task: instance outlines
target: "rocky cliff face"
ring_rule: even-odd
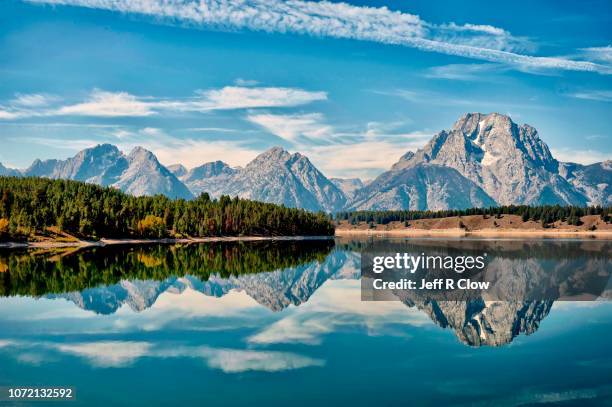
[[[610,164],[602,163],[586,166],[560,163],[554,159],[547,146],[540,138],[536,129],[526,124],[518,125],[507,116],[495,113],[488,114],[470,113],[460,118],[451,129],[439,132],[421,149],[415,152],[408,152],[387,172],[375,179],[368,187],[357,190],[348,207],[355,209],[441,209],[483,206],[494,204],[507,205],[514,204],[537,205],[569,205],[606,204],[610,198]],[[450,173],[440,168],[455,170],[464,181],[459,181],[455,173],[453,185],[443,183]],[[421,204],[430,190],[437,198],[426,204]],[[480,189],[465,196],[465,191],[475,191],[472,185]],[[417,194],[419,187],[422,192]]]
[[[422,210],[440,210],[452,208],[462,208],[494,206],[495,202],[474,182],[464,177],[456,169],[424,163],[395,171],[386,172],[377,178],[364,188],[357,190],[349,206],[350,209],[359,210],[388,210],[399,209]]]
[[[214,197],[223,194],[279,204],[316,211],[321,210],[330,212],[341,209],[345,205],[346,199],[341,190],[328,179],[310,162],[308,158],[298,153],[291,154],[280,147],[275,147],[259,155],[245,167],[224,178],[222,182],[212,192]]]
[[[23,171],[23,175],[44,177],[56,179],[67,179],[98,184],[104,186],[113,186],[135,196],[163,194],[173,198],[191,198],[193,194],[169,170],[159,163],[156,157],[150,152],[140,147],[135,148],[127,157],[115,146],[108,144],[104,144],[80,151],[75,156],[64,160],[35,160],[31,166]]]
[[[226,278],[212,275],[208,280],[204,281],[192,276],[174,277],[160,281],[148,280],[124,280],[114,285],[88,289],[83,291],[47,296],[47,298],[66,298],[81,308],[101,314],[111,314],[117,311],[122,305],[127,304],[133,311],[140,312],[152,306],[160,295],[165,292],[181,293],[188,287],[209,296],[220,297],[232,290],[242,290],[260,304],[274,311],[279,311],[291,305],[299,305],[307,301],[324,282],[331,278],[358,278],[358,257],[348,252],[335,251],[322,262],[312,262],[293,268]]]
[[[408,302],[408,306],[415,306],[427,313],[432,320],[441,327],[453,329],[458,339],[465,344],[476,347],[485,345],[490,346],[500,346],[510,343],[518,334],[533,334],[539,327],[539,323],[549,314],[553,301],[530,301],[510,302],[506,301],[486,302],[482,300],[470,300],[472,301],[440,302],[432,301],[419,304]]]
[[[307,157],[299,153],[291,154],[278,146],[259,155],[244,168],[232,168],[222,161],[211,162],[189,170],[179,164],[165,168],[152,153],[138,147],[127,157],[115,146],[106,144],[87,149],[66,160],[37,160],[27,169],[21,172],[0,166],[0,175],[23,175],[70,179],[118,187],[127,192],[137,195],[164,194],[171,197],[189,198],[206,191],[214,198],[224,194],[312,210],[332,212],[345,209],[426,209],[433,210],[516,204],[612,205],[612,161],[586,165],[557,162],[533,126],[515,124],[507,115],[470,113],[461,117],[450,129],[439,132],[420,150],[404,154],[391,168],[366,185],[358,179],[329,179],[316,168]]]
[[[430,164],[453,169],[480,188],[493,200],[499,204],[538,204],[585,205],[588,199],[559,174],[559,163],[554,159],[545,143],[540,139],[536,129],[526,124],[518,126],[507,116],[495,113],[490,114],[470,113],[460,118],[450,130],[445,130],[435,135],[427,145],[415,153],[407,153],[394,165],[389,173],[380,176],[385,179],[396,177],[408,170]],[[374,201],[377,195],[384,195],[385,191],[370,190],[370,197],[364,201]],[[478,202],[472,202],[467,206],[478,206]],[[356,194],[363,201],[363,194]],[[359,202],[354,202],[351,206],[358,206]]]
[[[572,163],[560,163],[559,168],[559,174],[565,179],[578,191],[588,198],[588,205],[597,205],[608,206],[612,205],[612,160],[608,160],[603,162],[589,165],[583,165]]]
[[[237,171],[222,161],[217,161],[206,163],[198,167],[192,168],[179,178],[185,183],[195,196],[205,192],[217,197],[222,194],[225,185]]]
[[[162,194],[172,198],[178,198],[189,199],[193,196],[186,186],[175,177],[169,170],[159,163],[157,159],[151,152],[140,147],[136,147],[129,155],[126,159],[127,163],[127,167],[123,169],[118,178],[112,185],[128,193],[136,196]]]
[[[350,178],[346,179],[342,178],[330,178],[330,181],[335,185],[343,192],[347,199],[351,199],[354,195],[356,191],[364,187],[364,184],[361,179],[357,178]]]

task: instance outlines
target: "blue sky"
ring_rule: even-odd
[[[163,164],[183,163],[189,167],[219,158],[233,165],[243,165],[261,151],[275,145],[306,154],[326,175],[372,177],[387,168],[407,151],[421,146],[436,132],[449,127],[465,112],[498,112],[508,114],[517,122],[534,125],[559,159],[588,163],[612,158],[612,4],[608,1],[471,2],[393,1],[318,2],[263,0],[223,1],[151,0],[143,3],[124,0],[44,0],[28,2],[10,0],[0,2],[0,162],[7,166],[26,167],[36,158],[65,158],[86,147],[109,141],[126,151],[139,144],[155,152]]]

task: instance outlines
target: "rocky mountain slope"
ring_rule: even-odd
[[[349,200],[354,197],[355,192],[365,186],[364,182],[358,178],[346,178],[348,179],[340,178],[330,178],[330,181],[340,189]]]
[[[405,153],[391,168],[366,185],[359,179],[328,178],[312,164],[307,157],[299,153],[292,154],[279,147],[271,148],[258,156],[243,168],[233,168],[221,161],[209,162],[189,170],[180,164],[164,167],[151,152],[137,146],[127,157],[116,146],[105,144],[84,150],[65,160],[37,160],[28,168],[22,171],[10,169],[0,165],[0,175],[20,175],[70,179],[116,187],[135,195],[165,194],[170,197],[189,198],[206,192],[215,198],[224,194],[316,211],[417,209],[437,210],[512,204],[612,205],[612,161],[586,165],[557,162],[535,128],[526,124],[517,125],[507,115],[470,113],[460,118],[450,129],[439,132],[420,150]]]
[[[10,168],[8,168],[4,166],[0,163],[0,176],[19,176],[20,174],[20,172],[18,170]]]
[[[488,196],[478,185],[461,175],[457,170],[437,165],[423,164],[398,171],[392,171],[382,174],[367,186],[357,191],[350,205],[351,209],[387,210],[400,209],[423,210],[439,210],[453,208],[487,207],[495,205],[495,201]]]
[[[452,129],[439,132],[425,146],[414,153],[408,152],[388,171],[379,176],[367,187],[357,191],[348,206],[352,209],[398,209],[403,208],[440,209],[478,206],[494,203],[505,205],[512,204],[526,204],[530,205],[547,204],[574,205],[603,204],[610,199],[610,164],[601,163],[586,167],[575,164],[563,164],[554,159],[547,145],[540,139],[536,129],[525,124],[519,126],[507,116],[495,113],[488,114],[472,113],[463,116],[453,125]],[[442,179],[450,173],[439,168],[456,170],[455,182],[444,184]],[[439,198],[425,205],[420,203],[430,190]],[[481,190],[456,201],[464,191],[473,191],[472,183]],[[432,165],[437,167],[438,174],[432,174]],[[457,184],[457,175],[466,179]],[[488,195],[488,199],[483,197],[481,191]],[[420,187],[420,195],[416,190]]]
[[[559,174],[571,184],[578,191],[588,198],[588,205],[612,205],[612,160],[608,160],[603,162],[587,165],[583,165],[572,163],[560,163],[559,168]]]
[[[191,190],[194,195],[198,195],[204,192],[207,192],[216,197],[223,194],[224,186],[238,170],[232,168],[227,164],[221,161],[216,161],[203,164],[188,171],[179,177],[186,185]]]
[[[232,170],[221,162],[207,164],[203,176],[196,176],[196,169],[190,171],[192,177],[184,181],[198,191],[204,185],[208,185],[208,192],[215,197],[223,194],[267,202],[282,204],[289,207],[297,207],[315,211],[321,210],[330,212],[343,208],[346,202],[346,198],[342,191],[321,173],[304,155],[297,153],[292,154],[279,147],[274,147],[259,155],[243,168]]]
[[[140,147],[136,147],[127,157],[127,167],[120,174],[117,180],[111,185],[115,186],[128,193],[136,196],[162,194],[172,198],[176,198],[191,199],[193,195],[186,186],[175,177],[167,168],[160,164],[156,157],[151,152]]]
[[[99,185],[116,187],[135,196],[163,194],[173,198],[181,198],[190,199],[193,195],[169,170],[159,163],[156,157],[150,152],[140,147],[135,148],[127,157],[115,146],[108,144],[104,144],[89,148],[81,151],[74,156],[65,160],[36,160],[30,167],[23,171],[23,175],[67,179],[99,184]]]

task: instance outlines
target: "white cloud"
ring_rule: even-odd
[[[248,342],[254,344],[301,343],[312,345],[321,343],[323,335],[338,331],[347,326],[361,326],[366,328],[369,335],[374,336],[393,333],[389,330],[394,325],[423,326],[433,324],[427,315],[415,308],[409,308],[400,301],[395,301],[371,303],[361,301],[361,284],[359,280],[328,280],[310,299],[285,317],[269,325],[248,338]]]
[[[568,148],[564,148],[562,149],[551,149],[552,155],[558,160],[564,162],[572,162],[582,164],[592,164],[594,163],[612,159],[612,153],[602,153],[601,151],[572,149]]]
[[[312,139],[319,139],[331,137],[333,131],[332,127],[323,123],[323,115],[319,113],[310,113],[308,114],[296,114],[286,115],[264,114],[251,114],[247,116],[247,120],[262,127],[271,133],[292,142],[303,136]]]
[[[221,370],[226,373],[239,373],[249,371],[260,371],[271,372],[284,371],[316,366],[323,366],[325,362],[319,359],[315,359],[293,353],[285,352],[212,348],[205,346],[154,346],[149,342],[109,341],[69,344],[46,344],[51,348],[56,349],[63,353],[72,354],[86,359],[93,367],[112,368],[120,368],[128,366],[143,357],[168,358],[199,358],[204,359],[210,368]]]
[[[245,109],[281,107],[292,107],[327,99],[327,93],[320,91],[309,91],[297,88],[277,87],[250,87],[228,86],[220,89],[214,89],[199,91],[193,97],[178,99],[145,97],[133,95],[127,92],[111,92],[98,89],[94,89],[86,100],[74,104],[49,106],[49,104],[58,100],[49,97],[45,98],[39,95],[22,95],[10,101],[6,108],[0,105],[0,119],[10,120],[24,117],[41,116],[80,116],[103,117],[142,117],[154,115],[166,111],[191,112],[206,112],[216,110]]]
[[[103,342],[78,343],[72,344],[59,344],[54,347],[62,352],[82,357],[90,361],[93,366],[100,367],[123,367],[131,364],[137,359],[147,354],[151,348],[151,344],[146,342],[112,341],[107,341]]]
[[[307,148],[303,151],[320,170],[329,177],[357,177],[368,178],[387,170],[404,154],[408,151],[423,147],[426,140],[419,137],[415,139],[408,138],[404,141],[372,140],[358,141],[350,144],[318,146]]]
[[[264,107],[288,107],[306,104],[316,101],[326,100],[327,96],[326,92],[312,92],[300,89],[277,87],[260,87],[256,88],[233,86],[229,86],[216,90],[211,90],[200,92],[204,100],[200,103],[187,103],[185,109],[202,110],[213,110],[238,109]]]
[[[452,64],[432,67],[428,69],[424,75],[426,78],[435,79],[457,80],[464,81],[479,81],[492,80],[483,74],[498,72],[505,69],[499,64],[490,64],[482,63],[480,64]]]
[[[108,92],[96,89],[91,94],[89,98],[84,102],[61,107],[55,111],[47,113],[50,115],[77,115],[103,117],[142,116],[149,116],[155,114],[150,104],[126,92]]]
[[[386,123],[370,122],[364,130],[351,133],[342,133],[332,126],[325,123],[325,117],[319,113],[281,115],[267,114],[251,114],[247,116],[247,120],[262,127],[269,132],[292,143],[297,150],[309,157],[312,162],[328,176],[351,176],[368,177],[386,170],[401,156],[409,150],[420,148],[432,137],[432,133],[424,132],[401,133],[396,130],[405,125],[406,121]],[[319,141],[314,145],[312,141]]]
[[[511,66],[597,72],[610,75],[611,66],[559,57],[540,57],[516,53],[533,46],[525,39],[513,36],[503,29],[487,25],[469,24],[459,25],[452,23],[437,25],[423,20],[417,15],[390,10],[386,7],[376,8],[324,1],[318,2],[295,0],[288,1],[274,0],[202,0],[198,1],[176,0],[157,0],[141,1],[119,0],[29,0],[38,3],[78,6],[145,15],[167,22],[218,29],[244,29],[266,32],[293,33],[322,37],[342,38],[405,46],[427,51],[507,64]]]
[[[15,119],[21,117],[20,113],[11,111],[5,110],[0,107],[0,119],[9,120]]]
[[[246,146],[243,142],[225,141],[207,141],[188,139],[177,139],[176,144],[170,145],[158,145],[154,143],[141,143],[144,147],[149,149],[155,153],[155,154],[164,165],[170,165],[179,161],[188,168],[198,166],[204,163],[222,159],[232,166],[243,166],[256,157],[261,152],[252,148]]]
[[[453,44],[460,44],[483,48],[512,52],[534,51],[536,47],[526,38],[515,37],[509,32],[503,29],[489,25],[483,25],[469,24],[460,25],[451,22],[451,23],[439,25],[433,37],[438,41]]]
[[[217,349],[204,347],[199,350],[199,355],[206,359],[209,367],[219,369],[226,373],[239,373],[249,371],[257,371],[274,372],[292,370],[308,367],[322,366],[326,363],[320,359],[316,359],[288,352],[246,350],[224,349]]]
[[[140,146],[152,151],[163,165],[174,165],[177,161],[188,167],[195,167],[204,163],[224,159],[231,166],[243,166],[257,156],[260,152],[247,145],[246,141],[232,141],[220,140],[214,141],[177,137],[170,135],[158,128],[148,127],[133,131],[121,128],[119,136],[115,130],[109,134],[120,138],[116,145],[124,151],[129,151],[135,147]]]
[[[588,140],[598,140],[607,139],[608,137],[604,135],[598,134],[593,134],[585,137]]]
[[[569,96],[580,99],[596,101],[608,102],[612,102],[612,90],[583,90],[581,91],[577,91],[572,93],[568,93],[568,97]]]
[[[13,346],[15,343],[14,341],[6,340],[0,340],[0,349],[4,348],[5,347]]]
[[[585,48],[581,49],[586,57],[593,60],[608,63],[612,63],[612,46],[611,45],[603,47],[595,47]]]
[[[43,94],[23,94],[17,93],[15,98],[11,102],[12,105],[17,105],[27,107],[37,107],[46,106],[53,102],[57,101],[59,99],[55,96]]]

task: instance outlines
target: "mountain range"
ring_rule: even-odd
[[[463,115],[449,130],[439,131],[421,150],[407,152],[388,170],[366,184],[358,179],[327,178],[307,157],[299,153],[290,153],[279,147],[274,147],[262,153],[242,168],[233,168],[221,161],[209,162],[189,170],[180,164],[164,167],[151,152],[139,146],[126,155],[113,145],[105,144],[86,149],[65,160],[36,160],[25,170],[8,169],[0,164],[0,175],[36,176],[77,180],[115,187],[136,196],[162,194],[175,198],[189,199],[206,191],[213,197],[230,195],[316,211],[417,209],[422,210],[458,209],[509,204],[612,205],[612,160],[588,165],[560,162],[555,159],[535,128],[526,124],[517,125],[507,115],[471,113]]]

